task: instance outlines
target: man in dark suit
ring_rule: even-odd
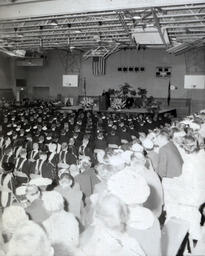
[[[97,135],[97,137],[94,144],[94,148],[97,149],[105,150],[107,147],[107,143],[105,138],[102,132],[99,132]]]
[[[15,166],[14,176],[15,176],[18,186],[19,186],[23,183],[24,183],[28,182],[29,178],[31,165],[29,161],[27,159],[27,152],[25,148],[22,148],[20,152],[20,156],[16,159]]]
[[[52,181],[56,180],[57,176],[56,170],[54,165],[47,161],[47,153],[45,152],[40,152],[39,155],[39,159],[32,163],[32,172],[33,174],[42,176],[44,178],[48,178],[52,180]]]
[[[77,154],[76,149],[74,145],[74,140],[71,138],[69,141],[69,146],[66,142],[62,143],[61,152],[60,150],[59,157],[59,162],[61,163],[65,163],[69,165],[74,164],[76,164],[77,160]]]
[[[177,177],[181,175],[182,171],[183,160],[180,153],[172,141],[169,140],[169,134],[167,130],[163,129],[162,129],[157,138],[156,142],[159,146],[160,147],[159,152],[159,158],[158,162],[157,171],[159,175],[161,178],[166,177],[170,178]]]
[[[90,142],[90,137],[89,135],[85,135],[83,138],[81,145],[79,146],[78,155],[81,156],[86,156],[90,157],[92,163],[93,158],[92,160],[93,156],[93,146],[91,140]]]

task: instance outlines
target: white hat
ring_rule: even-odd
[[[147,183],[143,177],[139,175],[129,171],[123,170],[113,175],[108,181],[108,190],[113,194],[120,198],[123,202],[129,205],[134,204],[141,204],[145,202],[150,194],[150,189]]]
[[[154,221],[155,219],[153,213],[148,209],[144,207],[140,206],[135,206],[137,207],[129,207],[129,215],[127,223],[128,226],[132,228],[141,230],[145,230],[153,226]]]
[[[142,143],[142,144],[144,148],[149,150],[153,149],[154,145],[152,141],[150,139],[146,138]]]
[[[190,128],[194,130],[199,130],[200,129],[200,125],[194,122],[190,123]]]
[[[121,156],[125,162],[125,163],[129,164],[131,160],[131,157],[133,153],[133,151],[127,150],[126,151],[121,153]]]
[[[47,186],[51,184],[52,182],[52,180],[48,178],[39,177],[37,178],[31,179],[29,183],[29,184],[39,186],[39,187],[42,186]]]
[[[3,230],[12,234],[13,233],[14,233],[18,226],[19,226],[26,221],[28,221],[28,217],[23,208],[24,207],[16,206],[10,206],[6,208],[5,209],[2,215],[2,222]]]
[[[55,212],[63,209],[64,204],[64,200],[62,195],[58,192],[56,191],[47,191],[42,194],[42,196],[43,204],[46,210],[50,212]]]
[[[178,131],[180,132],[176,132],[173,134],[173,138],[184,137],[186,135],[185,131]]]
[[[125,159],[122,159],[124,158],[120,155],[122,154],[116,154],[118,155],[113,155],[108,158],[108,164],[112,165],[113,166],[119,166],[125,164]]]
[[[43,131],[46,131],[47,129],[46,125],[45,127],[44,125],[42,128]]]
[[[143,152],[143,148],[140,144],[136,143],[134,144],[133,144],[131,149],[136,152]]]
[[[66,169],[70,167],[68,164],[64,163],[58,163],[58,168],[61,169]]]

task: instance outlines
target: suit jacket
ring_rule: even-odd
[[[73,151],[69,150],[70,151],[61,151],[58,156],[59,156],[59,162],[65,163],[69,165],[74,164],[76,164],[77,160],[77,156],[75,155]]]
[[[161,178],[163,177],[174,178],[172,177],[177,177],[181,175],[182,171],[183,160],[177,148],[173,143],[174,142],[170,142],[160,148],[159,151],[159,155],[157,171]]]
[[[39,157],[39,152],[37,151],[31,150],[30,152],[29,150],[27,157],[28,159],[32,159],[37,160]]]
[[[90,157],[91,161],[93,161],[93,147],[89,142],[88,146],[87,144],[85,148],[83,145],[80,145],[78,155],[81,156],[85,155],[86,156]]]
[[[19,187],[22,183],[27,183],[29,179],[31,169],[31,165],[29,161],[26,159],[20,157],[16,159],[14,175],[17,183]]]
[[[100,149],[105,150],[107,147],[107,143],[105,139],[99,140],[101,139],[96,139],[95,144],[95,149]]]
[[[38,160],[32,163],[32,173],[42,176],[44,178],[48,178],[52,180],[55,180],[57,178],[57,174],[55,168],[51,163],[47,161],[43,161],[40,159],[38,159]]]
[[[86,197],[88,197],[92,194],[93,194],[95,184],[99,183],[100,182],[95,173],[94,169],[91,168],[81,173],[74,177],[75,181],[75,182],[79,183],[80,187],[80,190],[84,193]]]

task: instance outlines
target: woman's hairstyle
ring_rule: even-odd
[[[72,181],[71,186],[72,188],[74,186],[75,182],[73,176],[68,173],[62,173],[59,178],[59,180],[65,179],[66,177],[67,180],[71,180]]]
[[[185,135],[187,136],[184,136],[182,143],[182,146],[184,150],[188,153],[196,152],[199,151],[200,147],[199,148],[199,144],[197,140],[194,136],[189,135]]]
[[[46,210],[50,212],[56,212],[60,211],[64,209],[64,200],[62,196],[59,192],[55,191],[45,191],[42,196],[43,204]]]
[[[170,134],[168,129],[163,128],[162,130],[161,128],[161,132],[160,130],[159,135],[165,137],[169,140],[170,138]]]
[[[24,209],[25,208],[23,208],[19,206],[10,206],[6,208],[5,209],[2,215],[2,223],[3,229],[5,233],[9,233],[13,234],[18,226],[25,222],[26,221],[28,221],[28,217]]]
[[[32,221],[27,221],[20,226],[18,227],[10,241],[8,248],[7,256],[42,256],[46,255],[48,256],[52,256],[54,255],[54,251],[44,230],[37,224]]]
[[[172,127],[170,131],[170,138],[173,138],[174,137],[174,133],[176,133],[180,132],[180,129],[176,127]]]

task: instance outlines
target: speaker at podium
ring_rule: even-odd
[[[99,96],[99,110],[107,110],[108,106],[106,97],[104,94],[103,96]]]

